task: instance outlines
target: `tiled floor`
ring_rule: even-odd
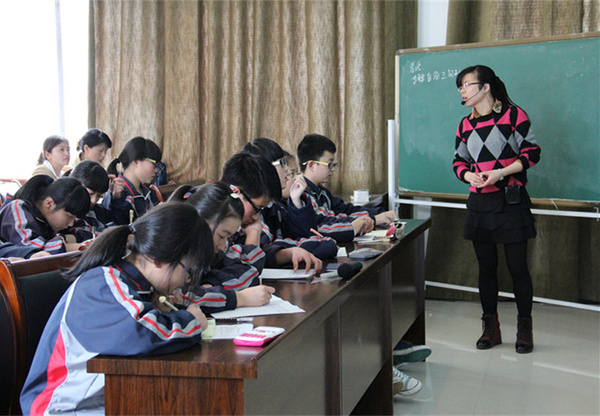
[[[534,350],[531,354],[516,354],[514,347],[516,328],[516,310],[513,302],[500,302],[499,310],[503,344],[484,351],[475,349],[475,343],[481,332],[481,306],[475,302],[426,301],[427,318],[427,343],[433,350],[427,362],[407,364],[403,371],[422,381],[423,389],[412,397],[395,397],[394,414],[402,415],[600,415],[600,312],[535,303],[533,308]]]

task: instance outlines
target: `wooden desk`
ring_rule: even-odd
[[[312,284],[307,282],[274,282],[277,295],[304,309],[305,313],[259,317],[254,318],[254,325],[283,326],[287,331],[268,346],[261,348],[235,346],[230,340],[203,341],[195,347],[175,354],[151,357],[96,357],[88,362],[88,372],[105,373],[105,401],[107,414],[347,414],[352,413],[393,414],[392,365],[392,347],[406,333],[413,342],[425,343],[423,233],[430,225],[430,220],[408,220],[404,238],[397,243],[377,245],[386,252],[377,258],[366,262],[361,272],[347,282],[342,280]]]

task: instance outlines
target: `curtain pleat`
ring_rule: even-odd
[[[219,179],[223,162],[256,136],[272,138],[293,154],[303,136],[310,133],[325,134],[337,144],[340,167],[329,186],[335,192],[349,193],[354,189],[370,189],[372,193],[385,191],[387,182],[387,143],[386,120],[394,117],[394,55],[397,49],[416,47],[417,2],[335,1],[167,1],[145,0],[113,1],[94,0],[95,75],[96,81],[94,105],[96,126],[105,129],[115,142],[114,156],[130,137],[142,135],[156,141],[162,148],[170,179],[179,182]]]

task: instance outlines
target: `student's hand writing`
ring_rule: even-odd
[[[259,285],[241,290],[236,292],[237,303],[237,307],[250,306],[250,307],[267,305],[270,302],[272,295],[275,291],[275,288],[268,286],[263,285]]]
[[[374,221],[370,217],[365,215],[356,219],[352,222],[353,228],[354,226],[355,235],[362,235],[372,231],[374,227]]]
[[[108,175],[109,179],[109,189],[111,193],[112,196],[116,199],[120,198],[122,192],[124,188],[124,180],[120,177],[113,175]]]
[[[302,208],[303,204],[302,203],[301,198],[307,186],[305,179],[303,175],[298,175],[292,180],[294,181],[290,189],[290,197],[293,203],[296,208]]]
[[[397,214],[393,211],[386,211],[375,216],[376,224],[377,225],[387,226],[393,222],[397,219]]]
[[[208,327],[208,322],[206,317],[198,305],[194,304],[190,304],[187,308],[186,310],[192,314],[200,323],[203,331],[204,330]]]

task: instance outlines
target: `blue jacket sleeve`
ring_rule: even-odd
[[[211,266],[211,270],[202,277],[202,284],[208,284],[214,286],[220,286],[230,290],[240,290],[257,284],[257,278],[265,266],[266,257],[264,251],[259,247],[252,245],[238,245],[230,246],[227,251],[218,253]]]
[[[184,301],[184,305],[197,304],[205,314],[209,314],[225,310],[234,310],[237,306],[237,296],[234,290],[225,289],[221,286],[206,287],[198,285],[194,285],[196,286],[184,288],[182,295]]]
[[[101,354],[130,356],[135,355],[151,355],[175,352],[193,345],[201,340],[201,324],[192,314],[184,310],[168,312],[161,312],[155,309],[151,303],[142,301],[138,293],[122,280],[119,271],[112,267],[99,267],[86,272],[74,282],[72,297],[65,318],[70,330],[85,349]]]
[[[62,237],[51,230],[49,226],[43,226],[39,223],[27,202],[22,200],[17,199],[3,206],[0,212],[0,240],[13,243],[19,245],[46,251],[52,254],[58,254],[66,251]]]
[[[114,198],[110,191],[105,194],[102,203],[103,207],[110,211],[115,224],[118,225],[126,225],[130,223],[130,211],[135,209],[129,202],[126,197],[125,191],[124,190],[119,198]]]

